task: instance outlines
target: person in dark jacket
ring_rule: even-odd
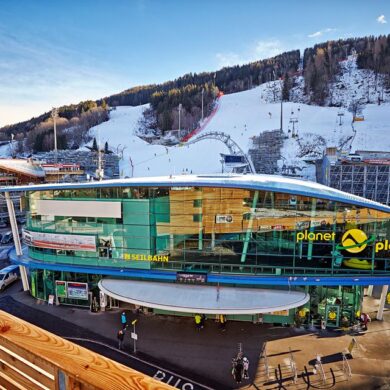
[[[117,334],[118,344],[118,349],[121,350],[122,348],[124,337],[124,333],[125,333],[123,329],[120,329]]]

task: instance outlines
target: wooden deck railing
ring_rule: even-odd
[[[0,310],[0,389],[13,390],[44,390],[48,389],[59,390],[91,390],[100,389],[105,390],[157,389],[166,390],[174,388],[116,362],[75,344]]]

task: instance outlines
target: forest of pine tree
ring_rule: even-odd
[[[330,41],[316,45],[312,48],[305,49],[303,58],[304,64],[304,73],[306,94],[310,96],[310,102],[316,104],[323,105],[329,92],[329,83],[334,80],[339,71],[339,62],[346,59],[348,55],[355,53],[357,56],[357,64],[359,68],[373,70],[376,74],[380,73],[384,75],[387,87],[390,87],[390,35],[387,36],[354,38],[335,41]]]

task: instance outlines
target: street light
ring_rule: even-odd
[[[53,119],[54,131],[54,143],[55,159],[56,164],[57,162],[57,140],[56,123],[56,119],[58,115],[58,109],[53,107],[52,109],[52,113],[51,114]]]
[[[181,126],[181,114],[182,104],[180,103],[178,108],[179,112],[179,121],[178,125],[179,129],[177,130],[179,130],[179,134],[180,136]]]
[[[136,352],[136,341],[138,337],[137,338],[136,330],[136,326],[135,328],[136,323],[138,320],[136,319],[134,320],[133,320],[131,324],[133,325],[133,332],[131,333],[131,337],[133,340],[133,345],[134,355]]]
[[[202,115],[202,121],[203,123],[204,115],[204,88],[202,88],[202,93],[201,97],[202,97],[201,103]]]

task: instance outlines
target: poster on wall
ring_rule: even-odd
[[[385,304],[385,308],[386,308],[390,309],[390,291],[388,291],[386,298]]]
[[[88,299],[88,285],[87,283],[67,282],[67,288],[68,298],[75,299],[89,300]]]
[[[29,246],[52,249],[64,250],[83,251],[96,252],[96,240],[95,236],[74,235],[72,234],[67,235],[65,234],[55,234],[49,233],[35,232],[24,230],[23,233],[23,239],[25,244]]]
[[[67,298],[67,294],[66,283],[65,281],[55,281],[56,289],[56,296],[62,298]]]
[[[215,220],[216,223],[231,223],[233,222],[233,218],[232,215],[216,215]]]

